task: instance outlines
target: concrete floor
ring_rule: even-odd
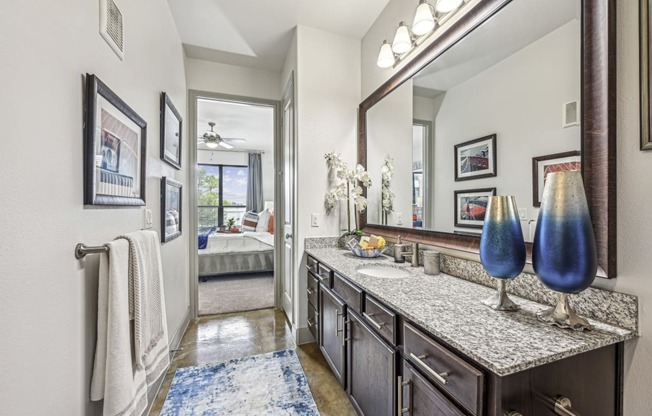
[[[162,386],[151,409],[150,415],[158,416],[163,405],[176,369],[184,367],[223,362],[232,359],[290,348],[296,348],[297,354],[307,378],[311,391],[321,415],[326,416],[339,416],[356,415],[345,393],[335,378],[315,343],[296,346],[293,340],[283,312],[271,309],[221,315],[205,316],[191,322],[182,339],[180,347],[184,350],[177,352],[167,372]]]

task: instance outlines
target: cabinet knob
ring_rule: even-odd
[[[504,413],[504,416],[523,416],[522,413],[515,411],[511,411]]]

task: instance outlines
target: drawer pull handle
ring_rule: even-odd
[[[565,416],[581,416],[573,410],[571,400],[566,397],[560,396],[556,398],[554,406],[554,411],[556,415]]]
[[[401,376],[399,376],[397,385],[398,387],[397,403],[398,413],[399,416],[405,413],[411,414],[411,411],[409,405],[404,408],[403,405],[403,391],[404,387],[410,387],[410,381],[401,381],[403,380]],[[408,389],[408,396],[410,396],[410,393]]]
[[[379,323],[377,322],[372,318],[373,314],[368,314],[363,312],[363,316],[378,330],[380,331],[385,324],[386,323]]]
[[[511,411],[504,413],[504,416],[523,416],[520,412],[514,411]]]
[[[307,293],[310,295],[312,295],[316,292],[311,288],[307,288]]]
[[[307,322],[309,326],[314,326],[316,322],[314,321],[316,320],[311,319],[307,319]]]
[[[433,369],[427,364],[423,361],[426,357],[426,355],[417,356],[410,352],[410,358],[421,367],[425,371],[432,376],[441,383],[445,385],[448,383],[445,377],[446,377],[450,374],[447,372],[439,373]]]

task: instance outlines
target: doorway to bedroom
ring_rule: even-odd
[[[196,267],[197,297],[197,315],[203,316],[270,308],[275,307],[275,229],[274,225],[276,181],[275,167],[276,104],[231,97],[198,97],[195,102],[196,170],[196,212],[198,243]]]

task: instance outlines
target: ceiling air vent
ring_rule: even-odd
[[[578,101],[568,102],[563,104],[563,128],[579,125],[579,105]]]
[[[123,16],[122,14],[113,0],[100,0],[100,33],[101,35],[121,60],[124,60],[124,27]]]

